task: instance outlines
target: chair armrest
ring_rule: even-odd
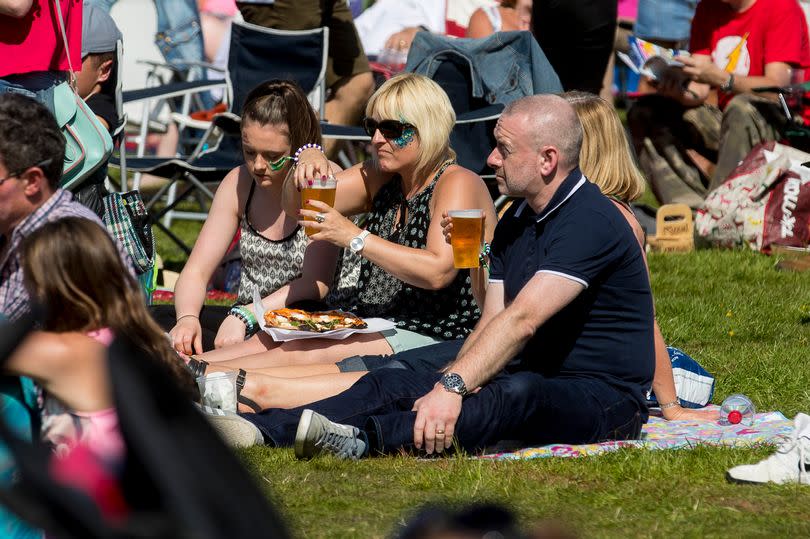
[[[218,88],[225,88],[228,84],[223,80],[213,80],[203,79],[195,81],[172,83],[161,86],[126,91],[122,93],[123,103],[130,103],[150,99],[164,99],[202,92]]]
[[[505,106],[502,104],[496,104],[458,115],[456,119],[456,124],[463,124],[474,123],[493,120],[499,118]]]
[[[222,73],[226,73],[227,69],[205,62],[189,61],[165,62],[142,59],[135,62],[139,64],[151,66],[153,68],[165,68],[179,73],[187,70],[192,67],[198,67],[215,71]]]

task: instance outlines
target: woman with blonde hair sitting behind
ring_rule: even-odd
[[[583,126],[584,137],[580,155],[580,167],[587,178],[598,186],[603,193],[612,199],[632,228],[643,251],[645,244],[645,235],[629,204],[644,192],[645,180],[634,161],[626,133],[613,107],[599,96],[585,92],[573,91],[561,94],[574,108]],[[666,420],[687,419],[709,420],[716,418],[717,412],[710,410],[695,410],[681,407],[676,392],[670,359],[663,336],[656,320],[654,329],[655,341],[655,372],[652,387]]]

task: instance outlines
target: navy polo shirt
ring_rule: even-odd
[[[527,282],[538,273],[549,273],[573,280],[585,287],[582,293],[536,331],[509,369],[536,371],[548,377],[584,377],[597,378],[629,391],[643,403],[654,373],[653,304],[648,275],[642,252],[629,224],[613,203],[585,178],[579,169],[574,169],[563,182],[542,213],[536,214],[526,202],[515,203],[498,223],[491,246],[490,282],[503,283],[506,305],[519,294]]]

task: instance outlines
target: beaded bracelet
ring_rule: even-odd
[[[481,251],[479,255],[479,265],[484,268],[488,268],[488,258],[491,251],[490,244],[485,242],[482,247]]]
[[[308,149],[317,149],[323,153],[323,148],[319,144],[313,143],[307,143],[300,147],[295,153],[293,159],[297,164],[299,156],[302,152]]]
[[[666,403],[659,403],[659,407],[662,411],[663,410],[675,407],[675,406],[679,406],[679,401],[678,399],[674,400],[674,401]]]
[[[255,316],[252,311],[251,311],[245,307],[239,306],[233,306],[230,310],[228,314],[234,316],[244,323],[246,327],[246,335],[250,336],[258,332],[259,327]]]

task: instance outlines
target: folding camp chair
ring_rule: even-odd
[[[213,194],[204,184],[220,181],[228,171],[242,163],[239,135],[239,115],[249,92],[260,83],[270,78],[294,80],[304,90],[314,108],[323,114],[326,89],[325,79],[329,31],[327,27],[301,31],[281,31],[241,22],[233,22],[231,30],[230,52],[226,80],[230,112],[217,116],[197,147],[189,156],[172,159],[150,158],[130,159],[127,164],[129,169],[170,178],[170,183],[159,191],[147,205],[151,208],[163,194],[168,194],[167,206],[152,218],[155,223],[186,251],[191,251],[169,229],[171,218],[179,217],[204,220],[207,212],[174,212],[175,207],[196,189],[212,200]],[[322,126],[323,136],[351,140],[369,140],[362,129],[328,125],[324,122]],[[179,179],[189,181],[192,186],[178,195],[176,183]],[[156,221],[164,214],[169,218],[161,224]],[[212,146],[206,146],[211,139],[217,140]]]

